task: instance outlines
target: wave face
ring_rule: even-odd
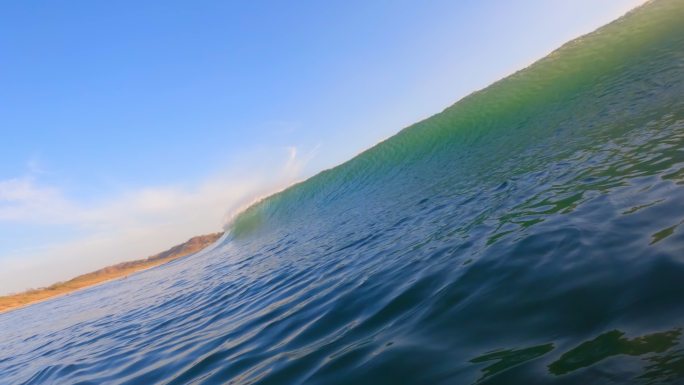
[[[677,0],[653,1],[593,33],[569,43],[534,65],[467,97],[441,113],[404,130],[353,159],[252,206],[236,219],[227,235],[211,249],[136,275],[0,316],[0,384],[469,384],[530,384],[682,383],[684,379],[684,46],[684,2]]]

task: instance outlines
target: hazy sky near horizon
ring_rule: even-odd
[[[0,294],[48,284],[116,262],[148,256],[196,235],[220,230],[228,215],[257,197],[342,162],[406,126],[438,112],[469,93],[532,63],[567,41],[611,21],[644,1],[632,0],[411,1],[405,0],[286,1],[228,1],[133,1],[25,1],[4,3],[0,18]]]

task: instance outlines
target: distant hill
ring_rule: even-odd
[[[4,296],[0,296],[0,313],[41,301],[111,280],[123,277],[135,272],[153,267],[198,252],[213,243],[222,236],[221,232],[194,237],[183,243],[155,255],[142,259],[124,262],[81,275],[65,282],[59,282],[47,287],[29,290],[21,293]]]

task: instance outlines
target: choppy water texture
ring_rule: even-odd
[[[0,316],[0,383],[5,384],[469,384],[557,384],[684,383],[684,0],[654,1],[596,32],[568,44],[536,64],[466,98],[436,116],[408,128],[352,160],[255,205],[235,220],[229,235],[205,252],[129,277]]]

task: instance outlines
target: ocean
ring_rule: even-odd
[[[655,0],[592,33],[568,43],[531,66],[470,95],[440,113],[403,130],[347,162],[267,198],[240,213],[219,241],[202,252],[131,276],[0,315],[0,384],[593,384],[684,384],[684,0]]]

